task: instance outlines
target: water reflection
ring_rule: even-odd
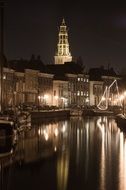
[[[32,130],[24,133],[20,136],[19,142],[17,146],[16,157],[16,159],[20,161],[20,165],[22,164],[26,164],[28,163],[37,161],[44,158],[51,157],[55,155],[59,149],[62,150],[65,148],[65,138],[67,138],[67,131],[66,129],[67,125],[67,121],[63,121],[61,122],[54,123],[48,124],[42,124],[37,126],[33,126]]]
[[[119,188],[120,190],[122,189],[126,189],[126,139],[124,134],[123,133],[122,131],[120,134],[119,149]]]
[[[81,190],[85,189],[87,190],[91,189],[96,190],[126,190],[126,139],[125,135],[117,126],[114,119],[110,117],[94,117],[90,118],[72,117],[68,120],[40,124],[32,126],[32,130],[22,133],[17,144],[13,161],[13,175],[10,175],[10,183],[9,190],[31,189],[62,190],[74,190],[78,189]],[[23,181],[19,182],[22,176]],[[28,171],[31,172],[28,176]]]
[[[6,189],[8,189],[8,185],[10,166],[13,161],[13,156],[15,145],[14,136],[4,136],[6,137],[1,137],[0,140],[0,188],[1,190]]]

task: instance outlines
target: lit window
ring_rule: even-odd
[[[77,96],[81,95],[80,94],[80,91],[77,91]]]
[[[78,81],[80,81],[80,78],[78,78]]]

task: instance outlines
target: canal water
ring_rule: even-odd
[[[126,140],[125,133],[120,131],[113,117],[88,117],[84,118],[78,117],[72,117],[68,120],[44,122],[35,124],[32,125],[32,129],[21,134],[14,149],[14,153],[10,156],[0,159],[0,177],[1,183],[0,189],[3,190],[126,190]]]

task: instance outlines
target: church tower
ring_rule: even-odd
[[[59,34],[59,40],[57,46],[57,50],[56,54],[54,58],[55,58],[55,64],[64,64],[64,62],[70,62],[72,61],[72,57],[70,52],[69,49],[68,36],[67,27],[65,23],[65,21],[63,18],[62,23],[60,27]]]

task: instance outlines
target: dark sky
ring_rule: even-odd
[[[65,1],[33,0],[29,1],[25,0],[8,0],[8,4],[5,10],[5,52],[8,59],[23,58],[29,58],[33,52],[36,55],[40,54],[41,58],[44,63],[48,64],[53,63],[55,53],[58,39],[58,27],[61,23],[63,16],[65,19],[67,25],[69,29],[69,41],[71,53],[74,58],[81,56],[86,67],[92,67],[99,66],[103,65],[107,67],[108,63],[109,64],[118,70],[125,67],[126,61],[126,5],[120,2],[112,4],[111,2],[107,3],[107,1],[100,1],[101,3],[94,1],[83,1],[83,3],[79,0],[71,2],[64,0]]]

